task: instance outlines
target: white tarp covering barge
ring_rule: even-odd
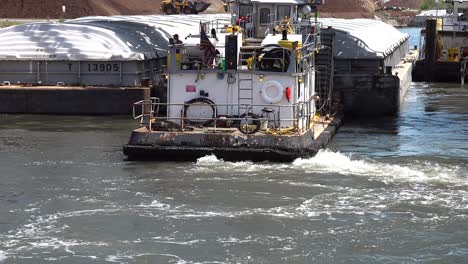
[[[331,27],[336,30],[335,41],[336,48],[335,51],[335,58],[342,59],[370,59],[385,58],[393,52],[409,39],[409,35],[401,32],[392,26],[381,21],[368,19],[345,19],[323,18],[318,21],[322,23],[324,28]]]
[[[0,82],[54,84],[59,83],[85,85],[138,86],[146,80],[154,80],[165,61],[170,38],[176,33],[183,42],[188,35],[198,36],[200,23],[210,22],[209,28],[220,29],[231,22],[231,16],[227,14],[204,14],[200,15],[171,15],[88,17],[71,20],[64,23],[36,23],[21,25],[0,29]],[[394,66],[406,53],[406,48],[402,49],[409,36],[400,32],[395,28],[380,21],[361,19],[320,19],[324,27],[332,27],[336,30],[335,59],[370,60],[386,60],[385,65]],[[377,67],[372,63],[371,68]]]
[[[175,34],[179,34],[181,39],[190,34],[198,35],[200,22],[214,21],[210,27],[222,27],[231,20],[228,14],[216,15],[144,16],[87,17],[68,21],[64,23],[36,23],[14,26],[0,30],[0,83],[49,85],[108,86],[142,86],[160,79],[160,71],[166,62],[167,50],[170,38]]]
[[[85,24],[99,22],[107,22],[111,23],[121,21],[125,21],[137,24],[144,27],[150,27],[157,31],[166,42],[175,34],[179,34],[180,40],[190,35],[198,35],[200,23],[204,23],[211,22],[211,28],[220,28],[227,24],[230,24],[231,20],[231,14],[203,14],[201,15],[156,15],[134,16],[119,16],[105,17],[101,16],[89,17],[85,17],[67,21],[66,23],[74,23]]]
[[[61,61],[66,60],[72,61],[91,60],[125,61],[130,60],[142,60],[156,58],[158,47],[142,40],[136,36],[139,33],[125,34],[120,34],[119,27],[112,30],[108,28],[91,25],[44,23],[35,23],[16,26],[7,28],[0,30],[0,60],[57,60]]]
[[[226,14],[218,15],[194,15],[154,16],[125,16],[103,17],[86,17],[68,21],[64,23],[36,23],[21,25],[0,29],[0,60],[62,60],[79,61],[83,60],[106,61],[147,60],[166,56],[170,37],[178,33],[181,39],[190,34],[198,34],[200,22],[216,21],[220,27],[229,23],[230,17]]]
[[[212,21],[212,27],[221,27],[230,22],[230,14],[204,14],[202,15],[179,15],[167,16],[161,15],[139,16],[87,17],[71,20],[61,24],[41,23],[21,25],[8,28],[0,29],[0,60],[19,60],[38,59],[61,60],[141,60],[159,57],[166,53],[169,38],[175,34],[179,34],[180,40],[191,34],[197,35],[199,30],[199,23]],[[407,34],[402,33],[390,25],[379,21],[367,19],[331,19],[319,19],[324,27],[332,27],[337,30],[337,47],[335,57],[363,59],[370,58],[384,58],[409,38]]]

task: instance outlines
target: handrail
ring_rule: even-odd
[[[153,129],[152,124],[157,120],[165,120],[179,123],[180,127],[180,132],[185,132],[187,127],[196,127],[211,128],[215,130],[219,128],[219,122],[226,122],[235,123],[243,120],[274,121],[275,127],[268,125],[268,129],[278,129],[278,134],[282,135],[281,128],[284,128],[286,122],[292,123],[295,131],[302,132],[310,128],[313,121],[313,118],[316,112],[312,111],[313,103],[313,97],[306,101],[290,105],[253,104],[216,104],[214,108],[208,104],[204,106],[212,108],[214,117],[186,117],[184,111],[192,104],[182,103],[160,103],[158,98],[151,98],[156,100],[143,100],[139,101],[134,104],[134,119],[140,119],[140,125],[147,127],[151,132]],[[160,117],[158,112],[159,108],[164,106],[167,108],[172,106],[176,106],[180,107],[180,116],[176,117]],[[255,114],[251,111],[254,107],[259,108],[266,107],[275,109],[275,115],[274,119],[260,115],[251,116],[248,114]],[[239,106],[246,110],[236,115],[229,116],[227,115],[219,115],[218,108],[235,109]],[[282,118],[280,114],[284,108],[292,108],[293,118]],[[137,115],[135,108],[141,108],[142,114]],[[303,126],[298,126],[301,121]]]
[[[181,53],[178,54],[184,54],[178,62],[176,57],[176,68],[178,71],[191,70],[218,70],[222,69],[222,61],[227,58],[224,56],[217,56],[213,57],[214,63],[213,65],[207,65],[206,62],[207,58],[203,52],[201,56],[187,56],[187,45],[183,44],[176,45],[176,49],[179,49]],[[247,52],[239,51],[239,57],[238,70],[243,66],[242,62],[246,62],[248,58],[246,59],[243,57],[246,55],[250,55],[254,62],[254,66],[258,66],[257,62],[258,56],[255,54],[251,54],[251,52]],[[282,56],[263,57],[262,60],[269,61],[279,60],[284,60],[288,59],[287,52],[291,49],[284,48],[279,46],[278,49],[283,49],[281,55]],[[285,64],[283,64],[280,72],[286,72],[287,68]],[[253,67],[249,70],[258,70],[257,67]]]
[[[159,115],[160,105],[160,99],[156,97],[151,97],[148,99],[138,101],[133,104],[132,112],[134,121],[135,120],[140,118],[140,124],[141,124],[145,123],[145,119],[150,119],[154,117],[155,116]],[[137,110],[138,107],[140,111]]]

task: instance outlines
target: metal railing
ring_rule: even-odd
[[[203,28],[204,28],[205,32],[209,32],[209,30],[215,28],[213,29],[219,30],[224,28],[224,25],[231,23],[232,22],[228,19],[216,19],[205,22],[203,22],[201,23]]]
[[[321,48],[320,35],[321,27],[321,23],[308,20],[304,20],[300,22],[294,23],[282,20],[283,21],[276,21],[269,25],[269,30],[280,33],[277,28],[284,28],[285,26],[295,33],[305,35],[304,41],[300,47],[296,47],[294,50],[303,60],[313,55],[316,50]],[[185,44],[174,44],[172,54],[176,56],[177,64],[176,70],[183,70],[222,69],[222,62],[226,60],[225,56],[214,55],[210,57],[206,56],[204,51],[201,51],[202,56],[190,56],[186,53],[188,48],[195,48],[198,46],[188,46]],[[283,56],[280,56],[265,58],[265,61],[272,60],[272,61],[279,60],[283,62],[287,59],[285,54],[289,51],[293,51],[293,49],[285,48],[284,47]],[[206,28],[212,27],[217,29],[221,29],[218,20],[201,24]],[[245,57],[247,52],[240,52],[238,60],[238,68],[243,66],[246,61]],[[254,62],[258,61],[260,57],[250,56],[247,58],[252,58]],[[285,72],[287,67],[283,64],[280,71]],[[225,49],[225,46],[216,46],[216,48]],[[213,64],[208,63],[210,59],[214,60]],[[256,67],[249,67],[249,69],[258,70]],[[252,55],[259,55],[257,54],[249,54]]]
[[[151,131],[158,131],[158,129],[154,129],[153,125],[159,121],[172,122],[174,130],[183,133],[194,129],[213,130],[215,131],[223,128],[237,128],[242,132],[241,126],[243,121],[247,121],[247,125],[253,125],[257,127],[256,131],[261,130],[266,133],[280,135],[291,132],[297,132],[302,133],[312,128],[312,124],[314,123],[315,109],[312,98],[305,102],[301,102],[291,105],[251,104],[207,104],[201,105],[197,104],[198,107],[205,107],[210,110],[209,115],[195,117],[193,116],[187,116],[187,109],[195,104],[181,103],[160,103],[158,98],[152,98],[148,100],[137,101],[133,106],[133,119],[140,119],[140,125],[145,127]],[[178,116],[169,116],[163,117],[159,116],[159,109],[164,107],[180,113]],[[231,115],[225,114],[220,114],[219,109],[225,109],[227,114],[230,109],[245,109],[244,112]],[[280,115],[287,109],[291,109],[292,115],[286,118]],[[268,108],[269,114],[261,110]],[[178,110],[173,110],[175,106]],[[255,109],[258,113],[253,113]],[[207,111],[198,111],[201,113]]]
[[[247,70],[267,71],[286,72],[290,63],[294,63],[289,61],[291,49],[277,47],[274,54],[269,53],[270,56],[264,56],[268,51],[262,53],[263,48],[258,46],[258,49],[254,51],[240,51],[239,54],[237,69],[241,71],[243,66],[248,66]],[[179,49],[175,55],[176,57],[176,70],[180,71],[189,70],[194,70],[198,71],[203,70],[224,70],[229,66],[225,65],[223,68],[223,62],[227,63],[225,56],[221,56],[219,55],[210,57],[206,56],[202,50],[202,56],[191,56],[187,55],[187,51],[188,47],[184,44],[176,44],[173,49]],[[208,61],[213,59],[213,63],[211,65]],[[272,65],[270,69],[265,65]],[[262,60],[262,64],[258,63]]]
[[[283,19],[284,20],[274,21],[269,27],[268,32],[274,32],[280,34],[282,30],[287,30],[289,35],[293,33],[296,34],[305,35],[307,36],[306,40],[303,44],[303,46],[309,44],[320,44],[320,34],[322,26],[322,23],[318,22],[314,22],[310,20],[294,21],[290,19],[287,20]]]
[[[145,100],[138,101],[133,104],[133,110],[132,108],[133,118],[134,120],[140,119],[140,125],[146,125],[151,128],[152,126],[152,120],[153,122],[155,116],[159,115],[160,105],[160,99],[156,97],[150,97],[149,99]]]

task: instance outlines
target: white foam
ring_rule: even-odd
[[[133,259],[133,257],[129,256],[122,256],[112,255],[108,255],[105,260],[109,262],[120,263],[124,264],[126,260]]]
[[[30,163],[24,164],[27,166],[32,166],[30,165],[37,166],[45,166],[43,165],[50,166],[67,165],[71,165],[76,163],[74,161],[62,160],[54,161],[50,160],[46,160],[44,161],[35,161]]]
[[[223,160],[222,159],[218,159],[215,155],[211,154],[213,155],[208,155],[197,159],[197,164],[202,165],[213,165],[215,163],[223,162]]]
[[[289,164],[256,163],[248,161],[230,162],[219,159],[214,155],[209,155],[198,159],[194,170],[204,172],[212,172],[214,168],[217,171],[233,171],[238,172],[240,171],[249,173],[249,175],[253,175],[257,172],[269,172],[273,173],[272,168],[274,165],[275,171],[281,170],[285,170],[289,168]]]
[[[145,206],[148,207],[162,209],[169,209],[170,207],[170,205],[169,204],[165,204],[157,200],[154,200],[149,206]],[[142,207],[145,207],[143,204]]]
[[[2,262],[7,259],[7,256],[5,252],[1,250],[0,251],[0,262]]]
[[[258,173],[266,174],[273,173],[280,171],[286,172],[290,175],[291,170],[299,170],[299,174],[308,173],[331,173],[343,175],[351,175],[371,177],[375,177],[384,182],[391,182],[395,181],[406,182],[436,182],[468,184],[468,180],[460,174],[460,168],[455,166],[450,167],[435,163],[427,162],[413,164],[411,163],[400,165],[384,163],[369,159],[355,158],[350,154],[345,154],[328,150],[320,150],[317,155],[311,158],[305,159],[300,158],[295,160],[292,164],[280,163],[255,163],[246,161],[240,162],[228,162],[217,158],[214,154],[197,159],[197,165],[190,169],[199,172],[230,171],[235,171],[237,175],[241,172],[248,173],[249,176],[254,176]],[[288,184],[294,185],[293,181]]]
[[[217,238],[217,240],[215,240],[219,243],[228,244],[238,244],[254,242],[258,240],[258,238],[253,238],[252,236],[248,236],[244,238],[238,238],[230,236],[226,238]]]
[[[207,241],[202,239],[201,239],[186,241],[177,241],[175,238],[166,236],[158,236],[152,238],[154,242],[168,244],[187,245],[193,245],[199,243]]]
[[[455,182],[462,179],[457,175],[459,168],[457,167],[451,168],[435,164],[428,163],[422,164],[400,165],[388,164],[370,160],[368,161],[361,159],[353,159],[351,155],[346,155],[339,152],[335,152],[328,150],[320,150],[315,157],[308,159],[298,159],[293,162],[293,166],[306,171],[326,173],[335,173],[345,175],[355,175],[370,176],[385,177],[384,181],[400,181],[423,182]]]

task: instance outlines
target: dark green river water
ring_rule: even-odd
[[[468,88],[445,84],[439,85],[414,84],[408,93],[400,117],[374,120],[347,121],[327,149],[310,159],[300,159],[291,164],[226,162],[209,155],[193,163],[127,162],[121,150],[136,123],[127,117],[89,117],[0,115],[0,263],[179,263],[468,263]]]

